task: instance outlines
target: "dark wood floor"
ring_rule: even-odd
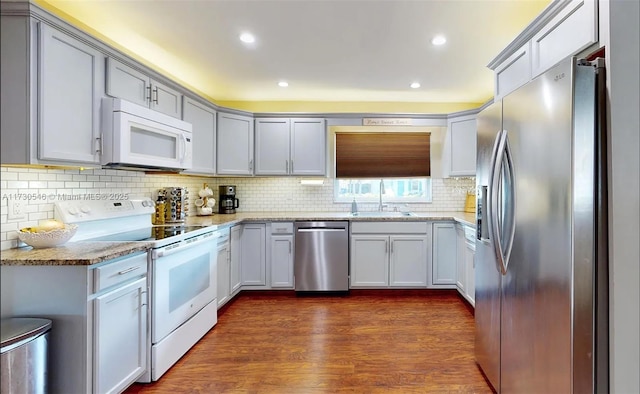
[[[492,393],[473,359],[474,325],[472,312],[455,292],[353,292],[347,296],[297,297],[292,293],[242,293],[219,317],[218,324],[156,383],[134,384],[125,393],[370,393],[378,392],[417,393]]]

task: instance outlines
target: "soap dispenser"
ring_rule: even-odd
[[[356,202],[355,198],[354,198],[351,204],[351,214],[357,214],[358,210],[357,202]]]

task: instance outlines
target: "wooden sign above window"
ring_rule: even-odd
[[[408,118],[363,118],[363,126],[412,126],[412,119]]]
[[[336,178],[370,178],[401,177],[405,178],[430,176],[430,133],[422,132],[382,132],[378,133],[358,132],[335,134],[335,150]]]

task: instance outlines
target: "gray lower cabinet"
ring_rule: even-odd
[[[270,256],[269,260],[270,274],[270,288],[294,288],[294,264],[293,260],[294,252],[293,223],[289,222],[282,223],[274,222],[270,226],[271,230],[270,243]]]
[[[242,230],[241,239],[242,247],[240,260],[241,282],[241,286],[266,286],[266,225],[263,223],[250,223],[242,225]]]
[[[475,306],[475,239],[473,240],[467,239],[465,243],[465,262],[467,283],[466,284],[465,294],[464,295],[473,306]]]
[[[48,375],[49,393],[120,393],[133,383],[146,371],[148,364],[148,312],[147,253],[143,252],[89,266],[1,266],[1,282],[2,316],[28,316],[48,318],[52,321]],[[29,283],[29,286],[15,286],[16,283]]]
[[[241,271],[242,245],[242,233],[243,225],[236,225],[231,228],[230,233],[230,293],[232,298],[238,291],[239,293],[242,284]]]
[[[389,237],[386,235],[373,235],[352,235],[350,241],[350,287],[388,287],[389,283],[389,262],[388,247]]]
[[[456,288],[457,246],[455,222],[435,222],[433,225],[432,258],[431,283],[431,287],[452,288]]]
[[[104,55],[93,47],[60,30],[32,18],[2,15],[1,29],[1,77],[2,93],[1,134],[2,164],[99,164],[100,110],[100,101],[104,94]]]
[[[456,286],[461,295],[465,295],[467,280],[467,273],[464,256],[466,247],[465,242],[465,234],[464,227],[461,223],[456,223],[455,227],[456,231]]]
[[[472,226],[456,223],[456,242],[457,246],[456,271],[456,286],[460,294],[473,306],[475,306],[475,241],[476,229]]]
[[[141,278],[134,282],[120,286],[113,290],[98,296],[95,300],[95,326],[94,351],[97,367],[99,372],[94,382],[94,393],[117,393],[122,391],[146,371],[147,365],[147,303],[140,300],[146,300],[147,288],[147,278]]]
[[[184,173],[210,175],[215,174],[216,168],[215,154],[216,150],[216,111],[204,104],[189,97],[184,96],[182,119],[192,124],[192,135],[195,142],[193,145],[193,161],[192,168]]]
[[[227,229],[220,237],[218,240],[217,259],[217,307],[219,308],[228,302],[231,298],[231,259],[229,235],[229,230]]]
[[[172,88],[155,80],[146,74],[113,58],[107,58],[106,87],[106,94],[113,97],[120,98],[177,118],[181,118],[182,114],[182,94],[178,91]]]
[[[250,116],[245,116],[218,112],[216,136],[216,164],[217,174],[224,175],[253,175],[253,170],[254,135],[253,118]]]
[[[429,260],[429,225],[425,222],[352,222],[351,227],[350,250],[350,288],[426,288],[428,283],[427,278],[427,272]]]

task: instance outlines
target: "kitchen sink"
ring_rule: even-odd
[[[351,216],[356,217],[408,217],[415,216],[412,212],[399,212],[377,211],[365,211],[363,212],[351,213]]]

